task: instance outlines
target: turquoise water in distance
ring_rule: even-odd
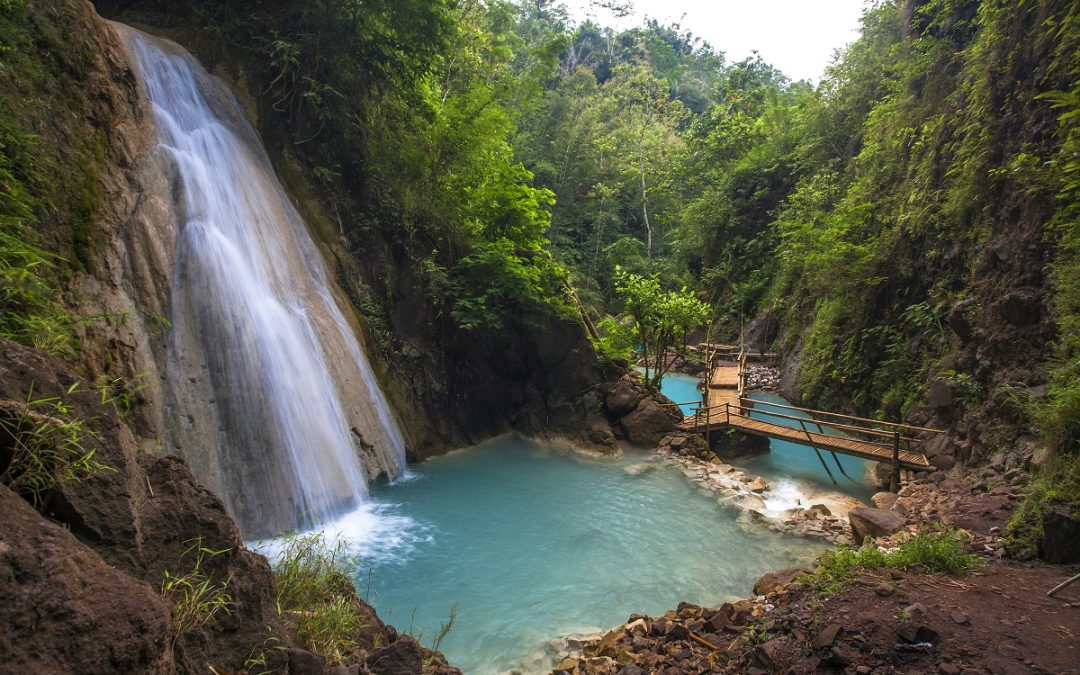
[[[675,372],[669,372],[662,377],[660,389],[662,393],[676,403],[687,404],[679,406],[684,415],[692,415],[701,404],[702,395],[698,387],[700,380],[698,376]],[[639,374],[644,375],[645,368],[639,366],[634,368]]]
[[[700,405],[702,395],[698,387],[700,379],[696,376],[679,373],[667,373],[661,381],[661,392],[676,403],[690,403],[690,405],[679,405],[684,415],[692,415]]]
[[[678,469],[655,462],[651,451],[629,451],[621,459],[595,459],[557,452],[524,439],[507,437],[413,466],[411,481],[373,487],[372,496],[382,517],[394,517],[412,533],[401,534],[392,550],[369,549],[356,575],[357,588],[387,622],[422,635],[421,642],[428,645],[457,602],[456,625],[440,646],[451,662],[470,675],[510,671],[549,672],[551,654],[544,653],[548,641],[570,633],[606,629],[625,621],[632,612],[659,614],[685,601],[709,605],[750,594],[753,582],[766,570],[808,562],[824,549],[816,541],[787,537],[739,521],[737,512],[720,507],[714,498],[690,483]]]

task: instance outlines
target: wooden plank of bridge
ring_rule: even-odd
[[[737,388],[739,380],[739,369],[737,363],[730,366],[718,366],[713,369],[712,375],[710,383],[710,388]]]

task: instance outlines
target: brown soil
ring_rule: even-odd
[[[1080,673],[1080,589],[1067,591],[1052,599],[1044,594],[1067,577],[1063,568],[992,563],[987,569],[959,578],[891,571],[862,577],[839,594],[822,600],[813,590],[796,590],[771,616],[757,622],[764,635],[780,635],[753,645],[743,639],[726,664],[736,671],[753,668],[801,673],[826,671],[880,673]],[[911,643],[902,636],[905,626],[926,628],[924,634],[930,644]],[[834,642],[826,645],[828,628],[840,626]],[[878,588],[883,584],[896,591],[883,597]],[[917,615],[920,604],[926,615],[916,621],[908,615]]]

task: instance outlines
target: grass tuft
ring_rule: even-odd
[[[174,642],[184,635],[202,628],[213,622],[219,613],[229,613],[233,598],[226,591],[231,580],[231,576],[223,581],[216,581],[202,569],[207,559],[226,553],[232,549],[213,550],[203,546],[202,536],[188,542],[189,548],[182,554],[181,558],[194,554],[195,561],[191,570],[182,575],[165,570],[161,587],[161,594],[173,603],[173,612]]]
[[[87,450],[83,445],[87,440],[96,438],[95,433],[84,426],[83,421],[72,416],[70,406],[60,397],[35,397],[32,387],[25,402],[10,406],[0,406],[0,453],[7,457],[7,465],[0,468],[0,482],[36,505],[40,505],[44,494],[55,487],[80,481],[98,473],[116,470],[95,458],[96,449]],[[78,382],[67,390],[67,394],[72,394],[77,388]]]
[[[298,637],[306,649],[325,655],[333,663],[342,662],[347,654],[356,647],[358,634],[367,625],[368,615],[356,594],[347,572],[353,561],[340,540],[328,541],[322,532],[284,535],[280,552],[274,559],[275,576],[278,590],[278,608],[280,613],[291,615],[296,621]]]
[[[894,550],[885,550],[871,544],[855,549],[845,546],[825,553],[818,561],[818,568],[813,572],[803,576],[800,580],[824,595],[836,593],[861,570],[869,570],[887,568],[920,568],[930,573],[941,574],[955,574],[981,566],[981,559],[965,550],[968,539],[967,534],[955,529],[920,533]]]

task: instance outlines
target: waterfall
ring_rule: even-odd
[[[266,152],[234,96],[179,46],[118,25],[152,106],[158,144],[154,158],[170,180],[176,242],[166,369],[166,448],[185,457],[200,480],[223,499],[247,539],[321,523],[359,506],[366,499],[366,476],[381,471],[394,478],[404,470],[405,450],[401,433],[360,346],[336,299],[322,258],[305,225],[277,179]]]

